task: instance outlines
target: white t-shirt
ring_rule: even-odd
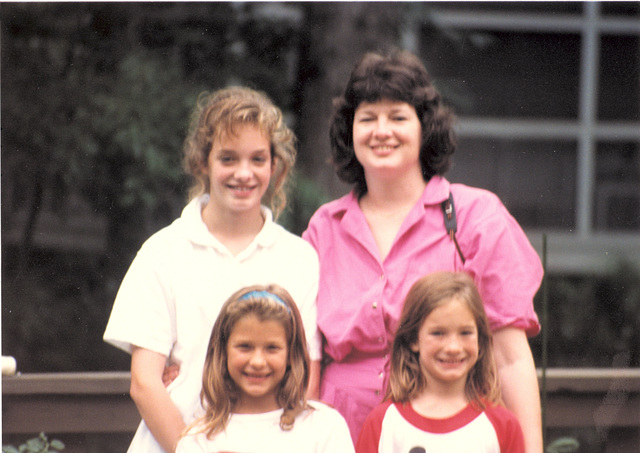
[[[190,434],[180,440],[175,453],[209,453],[214,452],[237,453],[354,453],[354,448],[348,428],[344,419],[337,411],[319,402],[314,401],[309,403],[315,409],[302,412],[296,419],[292,429],[288,431],[282,430],[279,425],[282,409],[260,414],[232,414],[224,431],[219,433],[209,440],[204,433]]]
[[[205,195],[190,202],[176,221],[153,235],[143,244],[123,280],[115,301],[104,336],[105,341],[128,352],[134,345],[168,356],[171,362],[180,364],[180,375],[167,389],[187,424],[194,420],[194,413],[200,406],[199,398],[206,349],[212,328],[222,305],[231,294],[245,286],[275,283],[285,288],[297,304],[302,316],[311,360],[321,359],[321,338],[316,325],[316,298],[318,287],[319,266],[316,252],[308,243],[273,222],[271,213],[266,207],[261,208],[266,221],[263,228],[246,250],[235,256],[209,232],[201,217],[201,209],[209,198]],[[130,446],[129,452],[151,453],[163,451],[142,421]]]

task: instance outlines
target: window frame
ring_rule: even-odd
[[[560,33],[579,34],[581,41],[579,79],[578,117],[574,120],[493,118],[462,116],[458,117],[457,134],[462,138],[528,139],[545,140],[553,138],[577,142],[575,230],[566,231],[534,229],[528,228],[526,232],[538,252],[542,253],[543,234],[547,242],[548,269],[556,273],[594,273],[608,272],[620,259],[640,264],[640,240],[638,232],[595,231],[594,204],[597,197],[595,166],[598,142],[636,142],[640,147],[640,121],[598,121],[600,42],[603,35],[625,35],[640,36],[640,22],[637,17],[602,15],[600,2],[583,2],[581,14],[530,12],[465,10],[465,3],[460,3],[455,10],[450,5],[444,9],[433,4],[429,11],[429,18],[435,25],[444,29]],[[420,20],[414,17],[414,26],[406,29],[402,38],[403,46],[414,51],[418,48]]]

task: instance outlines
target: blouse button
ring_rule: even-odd
[[[382,379],[384,378],[384,372],[380,372],[378,376],[381,380]]]
[[[376,309],[378,305],[378,304],[377,302],[373,302],[372,307],[374,309]]]
[[[384,338],[382,337],[378,337],[378,341],[379,343],[383,343],[384,342]]]

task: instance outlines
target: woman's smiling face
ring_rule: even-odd
[[[384,99],[374,103],[362,102],[357,108],[354,115],[353,130],[353,144],[356,157],[363,167],[367,178],[379,173],[386,176],[392,175],[403,176],[407,170],[414,171],[420,168],[419,156],[421,144],[422,127],[414,107],[405,102]]]

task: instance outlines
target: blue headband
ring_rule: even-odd
[[[273,301],[280,305],[284,306],[288,313],[291,313],[289,306],[278,296],[274,294],[267,291],[262,290],[262,291],[253,290],[241,296],[238,300],[247,300],[253,298],[265,298]]]

